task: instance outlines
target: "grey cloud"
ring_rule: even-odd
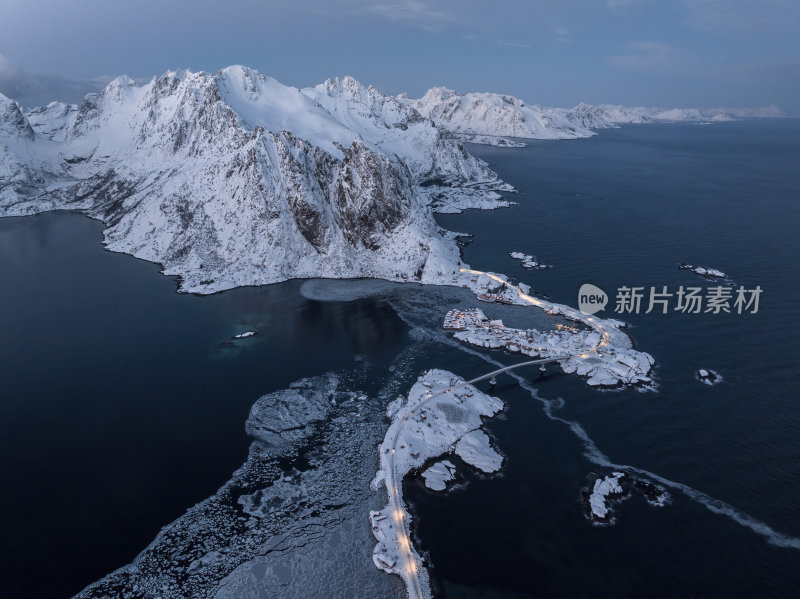
[[[17,67],[4,56],[0,54],[0,93],[17,101],[25,107],[32,107],[46,104],[54,100],[77,103],[87,94],[99,90],[107,83],[110,78],[102,77],[90,80],[76,80],[53,75],[34,73]]]
[[[381,2],[371,3],[364,7],[364,12],[378,16],[382,18],[429,31],[439,31],[447,25],[456,21],[455,16],[449,12],[435,8],[428,3],[417,0],[400,0],[396,2]]]

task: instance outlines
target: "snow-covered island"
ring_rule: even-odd
[[[346,77],[301,90],[290,87],[247,67],[231,66],[216,73],[171,71],[140,86],[128,77],[117,77],[100,92],[87,95],[80,105],[57,103],[28,111],[0,94],[0,216],[22,216],[49,210],[74,209],[106,223],[105,247],[164,265],[163,273],[180,276],[180,291],[203,293],[305,277],[367,277],[437,283],[458,270],[458,247],[434,221],[430,205],[441,211],[506,206],[497,191],[513,191],[482,161],[469,154],[449,131],[436,125],[406,103]]]
[[[513,191],[487,164],[468,153],[460,140],[509,146],[520,145],[515,139],[566,139],[587,137],[616,123],[716,119],[722,114],[680,109],[671,111],[581,104],[571,109],[541,107],[510,96],[488,93],[461,94],[435,87],[419,99],[384,94],[347,76],[302,89],[287,86],[253,69],[233,65],[218,72],[169,71],[142,85],[125,76],[114,79],[100,92],[87,95],[79,105],[57,102],[27,110],[0,93],[0,216],[19,216],[60,209],[75,210],[105,222],[104,243],[107,248],[163,265],[163,274],[179,276],[180,291],[206,294],[236,287],[310,277],[346,278],[369,277],[445,285],[461,266],[455,241],[435,223],[432,213],[504,207],[512,204],[499,194]]]
[[[543,264],[537,260],[535,256],[526,254],[519,252],[510,252],[509,255],[513,258],[520,261],[522,266],[527,269],[537,269],[542,270],[552,268],[552,265]]]
[[[441,460],[433,464],[422,473],[422,477],[427,488],[434,491],[443,491],[447,489],[447,484],[455,480],[456,467],[450,460]]]
[[[578,328],[573,326],[557,325],[556,330],[544,331],[508,327],[500,320],[489,320],[481,310],[477,309],[450,310],[445,317],[443,327],[455,331],[454,338],[472,345],[489,348],[501,348],[513,353],[519,353],[538,358],[554,358],[565,372],[587,377],[587,383],[592,386],[609,387],[650,383],[649,373],[654,362],[651,355],[626,347],[616,347],[610,343],[600,346],[604,339],[601,332],[592,328]]]
[[[728,275],[720,270],[708,267],[697,266],[685,263],[680,263],[678,268],[682,270],[687,270],[709,280],[714,280],[723,279]]]
[[[707,385],[711,386],[719,383],[724,379],[721,375],[715,371],[708,369],[698,369],[695,374],[695,378],[701,382]]]
[[[650,505],[662,507],[670,501],[670,494],[663,488],[648,481],[635,477],[623,472],[616,471],[608,475],[595,477],[588,488],[582,492],[586,516],[595,524],[608,524],[612,522],[613,504],[629,497],[633,490],[642,494]]]
[[[233,339],[243,339],[251,337],[256,335],[258,333],[255,331],[247,331],[233,336]]]
[[[387,411],[391,423],[379,450],[380,467],[371,485],[373,490],[385,489],[389,500],[385,508],[369,513],[372,529],[377,542],[373,555],[374,566],[386,572],[399,575],[405,582],[410,598],[431,598],[428,575],[421,558],[410,540],[410,515],[406,509],[402,494],[402,480],[407,473],[423,471],[427,464],[445,454],[454,452],[465,462],[486,473],[498,471],[503,459],[491,446],[488,436],[481,428],[484,417],[492,417],[504,408],[501,400],[483,393],[452,373],[442,370],[430,370],[419,378],[410,390],[407,398],[399,397],[388,406]],[[443,490],[452,472],[452,462],[437,462],[425,469],[422,475],[431,488]]]

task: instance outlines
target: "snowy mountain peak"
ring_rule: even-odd
[[[28,140],[33,140],[35,135],[33,128],[26,117],[23,113],[18,103],[11,99],[0,93],[0,135],[10,138],[20,138]]]
[[[0,215],[21,215],[55,209],[79,210],[106,223],[105,246],[165,265],[164,273],[180,275],[182,290],[204,293],[296,277],[401,277],[426,282],[450,280],[459,263],[458,247],[434,222],[431,207],[441,211],[506,205],[495,190],[510,190],[484,162],[469,154],[460,140],[514,145],[504,137],[555,138],[585,137],[616,122],[729,118],[727,112],[675,111],[581,104],[570,110],[533,106],[509,95],[485,93],[459,94],[446,88],[431,88],[421,99],[385,95],[346,76],[301,91],[245,66],[233,65],[216,73],[171,70],[141,86],[125,76],[112,80],[102,91],[87,95],[78,106],[56,102],[24,113],[16,102],[0,94]]]
[[[180,275],[182,290],[204,293],[240,286],[317,276],[347,277],[364,276],[434,281],[453,274],[458,264],[458,248],[435,224],[427,202],[433,187],[420,188],[420,184],[467,185],[467,196],[492,205],[491,185],[503,185],[485,163],[469,155],[452,135],[395,98],[346,78],[301,91],[244,66],[235,65],[214,73],[171,70],[141,86],[125,76],[115,79],[99,92],[87,95],[79,106],[56,103],[23,114],[17,104],[3,96],[0,106],[0,215],[19,215],[54,209],[75,209],[106,222],[105,243],[108,248],[164,264],[164,273]]]
[[[459,134],[471,136],[493,136],[550,139],[559,139],[591,136],[595,133],[581,123],[571,121],[568,112],[562,109],[553,109],[527,104],[521,100],[512,96],[492,93],[472,93],[460,94],[446,88],[440,87],[428,90],[425,95],[416,100],[407,100],[408,104],[441,126]]]
[[[324,88],[332,92],[344,93],[348,93],[352,95],[359,95],[368,89],[353,77],[348,75],[341,78],[337,77],[327,79],[323,84]]]
[[[122,75],[110,81],[102,91],[98,93],[108,101],[119,103],[123,103],[131,97],[132,90],[138,87],[136,82],[131,78],[126,75]]]

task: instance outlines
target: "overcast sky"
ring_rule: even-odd
[[[232,63],[251,66],[287,84],[303,87],[346,73],[387,93],[422,94],[430,86],[443,85],[459,91],[493,91],[513,94],[530,102],[567,107],[581,102],[690,107],[750,107],[774,104],[790,114],[800,114],[800,0],[380,0],[372,2],[364,0],[225,0],[141,0],[126,3],[109,0],[0,0],[0,91],[30,107],[56,99],[75,101],[120,73],[142,80],[175,68],[215,71]]]

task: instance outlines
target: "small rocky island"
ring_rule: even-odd
[[[542,270],[552,268],[552,265],[545,264],[538,261],[535,256],[526,254],[519,252],[510,252],[509,255],[513,258],[520,261],[522,266],[527,269],[535,269]]]
[[[246,331],[248,332],[241,333],[233,336],[233,339],[242,339],[254,336],[258,333],[255,331]]]
[[[695,378],[700,381],[709,386],[717,384],[722,381],[722,376],[718,373],[712,370],[708,369],[698,369],[695,374]]]
[[[662,507],[667,504],[670,498],[669,494],[665,489],[646,480],[637,478],[623,472],[616,471],[607,476],[590,475],[590,486],[581,492],[586,517],[596,524],[612,524],[613,504],[629,497],[633,491],[641,493],[649,504],[658,507]]]
[[[697,266],[681,262],[678,267],[680,270],[687,270],[709,280],[716,280],[723,279],[728,275],[720,270],[708,267]]]

